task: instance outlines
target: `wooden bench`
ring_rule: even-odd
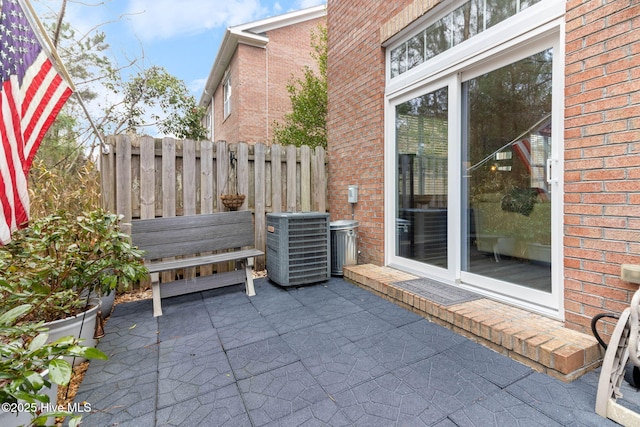
[[[145,263],[151,276],[153,297],[153,308],[154,316],[162,316],[161,298],[169,297],[242,283],[246,283],[246,292],[249,297],[255,295],[251,269],[247,259],[265,254],[254,248],[254,229],[251,211],[238,211],[207,214],[136,220],[132,221],[131,233],[133,244],[145,251]],[[201,276],[159,284],[159,272],[181,269],[236,260],[236,270],[226,272],[218,272],[209,276]],[[220,253],[209,254],[216,251],[225,251]]]

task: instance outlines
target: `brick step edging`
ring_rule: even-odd
[[[449,306],[441,305],[394,285],[394,283],[418,278],[417,276],[387,267],[381,267],[370,264],[351,266],[344,266],[344,278],[430,320],[445,326],[498,352],[509,356],[535,369],[565,381],[571,381],[599,366],[604,353],[594,337],[581,332],[565,328],[563,323],[528,311],[486,298],[482,298]]]

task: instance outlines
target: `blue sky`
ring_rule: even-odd
[[[326,0],[102,0],[90,0],[83,2],[68,1],[65,19],[82,35],[98,27],[107,34],[107,42],[111,48],[111,54],[122,65],[126,63],[128,58],[144,58],[144,68],[156,65],[166,68],[168,72],[184,81],[198,100],[227,27],[245,23],[321,4],[326,4]],[[31,0],[40,15],[47,10],[57,12],[63,0]]]

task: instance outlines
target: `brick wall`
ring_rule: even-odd
[[[631,296],[639,287],[620,281],[620,266],[624,263],[640,264],[640,3],[636,0],[597,1],[569,0],[567,4],[566,27],[565,152],[564,218],[565,290],[564,298],[566,327],[589,333],[591,317],[600,312],[619,312],[628,306]],[[359,202],[355,207],[355,219],[360,222],[360,263],[384,264],[383,210],[384,206],[383,172],[384,138],[384,52],[379,43],[407,24],[404,15],[418,16],[438,2],[430,1],[376,2],[328,0],[329,53],[329,192],[332,220],[351,217],[351,208],[346,198],[348,184],[359,185]],[[419,7],[412,15],[404,7]]]
[[[633,0],[601,1],[569,0],[567,4],[566,23],[565,154],[565,206],[564,210],[565,262],[565,306],[567,327],[588,331],[590,319],[599,312],[619,312],[628,306],[631,297],[638,286],[620,281],[620,265],[624,263],[640,264],[640,2]]]
[[[316,63],[310,55],[311,49],[311,30],[316,31],[319,24],[326,22],[324,17],[273,30],[267,33],[268,40],[267,49],[239,44],[231,62],[232,82],[232,112],[228,120],[223,120],[223,108],[222,86],[217,89],[215,94],[216,122],[214,140],[224,140],[230,143],[240,142],[255,143],[260,142],[272,143],[273,135],[272,129],[274,121],[282,121],[285,114],[291,110],[290,98],[286,87],[293,77],[301,77],[304,65],[316,69]]]
[[[358,185],[359,199],[354,211],[354,219],[359,222],[359,262],[382,265],[384,261],[384,106],[385,64],[384,51],[380,43],[380,29],[382,24],[412,1],[374,2],[358,0],[350,1],[329,1],[327,10],[329,37],[328,72],[328,108],[329,204],[331,208],[331,220],[351,219],[351,206],[347,201],[347,186],[353,184]]]
[[[237,142],[237,136],[239,129],[239,115],[237,114],[238,106],[238,76],[239,70],[238,65],[239,63],[237,55],[234,55],[230,63],[228,68],[231,75],[232,81],[231,114],[226,118],[224,118],[224,102],[223,89],[224,79],[221,81],[214,94],[214,130],[215,134],[213,140],[222,140],[230,143]]]
[[[267,94],[266,87],[267,81],[266,50],[246,45],[240,43],[235,54],[239,62],[239,84],[236,88],[238,115],[240,124],[238,132],[235,136],[240,141],[253,143],[266,141],[267,108]]]

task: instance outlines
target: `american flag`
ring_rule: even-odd
[[[11,239],[11,233],[28,222],[29,202],[27,187],[27,175],[37,150],[44,135],[72,92],[69,85],[64,81],[53,65],[31,25],[19,0],[0,0],[0,76],[2,85],[0,95],[0,244],[7,244]]]

